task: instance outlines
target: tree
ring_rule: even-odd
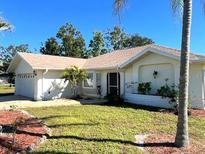
[[[131,48],[139,46],[143,46],[148,44],[152,44],[155,42],[151,39],[146,37],[143,37],[137,34],[131,34],[131,35],[126,33],[123,29],[117,26],[116,26],[112,29],[114,30],[109,30],[106,34],[106,38],[109,45],[107,46],[111,46],[112,49],[115,50],[127,48]]]
[[[188,147],[189,145],[188,125],[188,100],[188,96],[189,90],[188,92],[189,82],[189,62],[190,42],[191,31],[192,13],[192,0],[183,0],[185,1],[180,0],[181,4],[183,4],[183,21],[182,34],[181,51],[180,70],[180,76],[179,95],[179,101],[178,116],[177,131],[175,140],[175,144],[180,147]],[[177,5],[176,0],[173,0],[173,6],[175,9]]]
[[[61,27],[58,32],[56,36],[57,36],[57,38],[61,39],[62,43],[61,48],[61,53],[63,56],[78,57],[82,57],[84,56],[85,46],[85,41],[82,36],[82,34],[78,31],[76,29],[72,24],[68,23],[67,23]]]
[[[61,55],[61,47],[58,43],[56,39],[57,38],[52,37],[48,39],[47,40],[40,49],[40,51],[42,54],[55,55]]]
[[[89,50],[87,51],[88,53],[88,57],[94,57],[107,53],[107,49],[105,47],[105,42],[103,36],[104,35],[100,32],[95,32],[92,40],[90,40],[89,46]]]
[[[0,50],[0,51],[3,62],[3,66],[1,67],[0,68],[1,71],[6,72],[7,69],[11,61],[17,52],[25,52],[29,53],[30,52],[28,46],[28,44],[22,44],[17,46],[11,45],[10,45],[7,47],[2,47],[1,45]]]
[[[83,81],[87,79],[87,73],[86,71],[81,69],[76,66],[70,66],[72,67],[68,68],[65,70],[63,75],[62,78],[66,80],[64,81],[69,81],[69,85],[70,84],[73,91],[73,97],[76,98],[77,96],[78,90],[77,92],[79,84]]]
[[[113,49],[114,50],[123,49],[126,41],[127,39],[127,35],[124,31],[124,30],[117,26],[116,26],[112,29],[114,30],[109,30],[107,33],[106,39],[107,39]]]
[[[127,48],[131,48],[139,46],[143,46],[145,45],[152,44],[155,42],[151,39],[146,37],[143,37],[137,34],[132,35],[128,36],[126,40],[125,41],[124,47]]]
[[[182,26],[182,33],[181,50],[180,71],[180,76],[179,97],[179,103],[178,114],[177,131],[175,141],[176,146],[181,147],[188,147],[189,145],[188,124],[188,117],[187,113],[188,103],[188,97],[189,77],[189,61],[190,43],[190,39],[191,33],[190,35],[191,30],[192,14],[192,0],[172,0],[172,10],[176,12],[181,7],[183,11],[182,15],[183,19]],[[114,10],[117,16],[121,12],[127,1],[128,0],[114,0]],[[205,6],[205,2],[204,5],[202,6]]]

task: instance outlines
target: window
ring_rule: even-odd
[[[96,73],[96,85],[99,86],[101,85],[101,74],[100,73]]]
[[[94,88],[94,73],[88,73],[88,77],[85,81],[84,79],[84,86],[83,84],[84,88]]]

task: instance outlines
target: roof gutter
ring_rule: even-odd
[[[42,76],[42,95],[43,101],[45,99],[44,96],[44,74],[45,76],[48,72],[48,69],[47,68],[43,71]]]
[[[43,75],[46,75],[48,71],[47,67],[43,73]]]

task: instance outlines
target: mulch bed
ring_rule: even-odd
[[[30,151],[32,150],[46,138],[46,136],[49,136],[50,132],[50,131],[43,122],[37,119],[26,113],[19,111],[0,111],[0,126],[5,127],[13,128],[13,124],[19,119],[24,119],[22,123],[17,126],[15,137],[15,143],[13,146],[13,130],[4,131],[4,128],[2,134],[0,134],[0,154],[8,153],[10,151],[17,152]]]
[[[190,109],[189,112],[190,112],[190,116],[193,117],[201,118],[205,118],[205,110],[194,109]],[[159,111],[163,113],[176,114],[173,110],[169,109],[162,109]]]
[[[201,110],[193,109],[191,111],[191,115],[194,117],[205,118],[205,110]]]
[[[165,134],[152,134],[154,135],[150,135],[145,139],[143,147],[145,148],[145,151],[155,154],[204,154],[205,152],[205,141],[201,141],[201,142],[191,139],[190,140],[190,147],[186,149],[187,148],[179,148],[175,147],[174,142],[175,138],[176,137],[171,135]]]

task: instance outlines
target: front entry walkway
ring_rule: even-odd
[[[18,108],[28,108],[45,107],[62,106],[79,105],[84,104],[82,105],[91,104],[100,104],[106,102],[106,100],[102,99],[83,99],[79,100],[65,99],[60,99],[44,101],[35,101],[31,100],[28,98],[20,96],[10,95],[12,96],[6,96],[0,97],[0,109],[9,109],[13,107]]]
[[[44,107],[59,106],[63,106],[76,105],[80,105],[80,102],[75,100],[67,99],[61,99],[45,101],[35,101],[31,100],[28,98],[20,96],[16,96],[12,95],[13,96],[6,96],[0,97],[0,109],[8,109],[12,107],[19,108],[24,108],[33,107],[31,108],[40,107]]]

